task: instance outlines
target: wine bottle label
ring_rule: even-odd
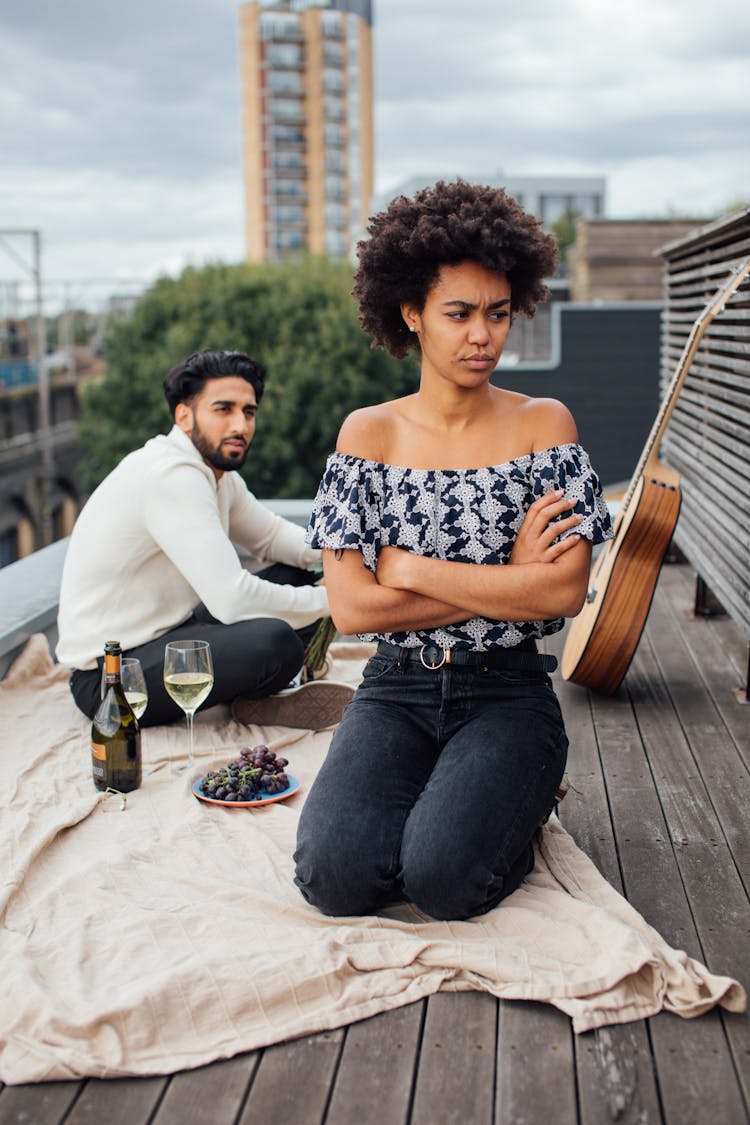
[[[91,747],[92,751],[92,755],[95,759],[106,762],[106,748],[104,745],[92,742]]]

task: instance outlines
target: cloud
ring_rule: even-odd
[[[381,19],[376,60],[380,189],[388,189],[413,172],[441,171],[467,175],[491,167],[509,174],[583,172],[608,175],[616,197],[630,199],[637,170],[655,162],[670,172],[670,182],[643,179],[638,194],[641,214],[646,193],[653,213],[695,197],[698,183],[705,194],[704,213],[739,195],[750,171],[747,143],[747,45],[750,40],[750,6],[731,0],[719,21],[712,9],[694,0],[635,0],[625,5],[592,0],[536,1],[511,9],[470,0],[440,15],[429,32],[431,3],[414,0],[398,21]],[[620,193],[615,183],[624,174],[630,190]],[[705,175],[704,161],[713,163],[713,176]],[[378,10],[392,9],[391,0],[382,0]]]
[[[749,193],[747,46],[750,39],[750,7],[745,0],[725,0],[720,14],[700,0],[529,0],[513,6],[495,0],[374,0],[377,191],[384,191],[417,174],[605,174],[612,215],[683,213],[710,215]],[[117,6],[86,0],[37,0],[32,4],[5,4],[0,14],[0,110],[3,120],[0,225],[42,228],[47,274],[61,276],[125,272],[150,274],[171,264],[222,257],[238,261],[244,252],[239,65],[239,4],[234,0],[135,0]],[[0,279],[9,275],[3,258]]]

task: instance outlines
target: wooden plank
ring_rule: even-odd
[[[671,945],[700,958],[700,945],[632,707],[622,688],[618,696],[593,701],[594,714],[627,898]],[[732,1121],[743,1107],[732,1058],[719,1017],[709,1016],[697,1021],[681,1021],[662,1013],[649,1021],[652,1047],[657,1067],[661,1103],[666,1123],[713,1119]]]
[[[69,1114],[65,1118],[65,1125],[146,1125],[151,1119],[169,1080],[161,1077],[142,1078],[88,1079]]]
[[[325,1125],[405,1125],[408,1121],[426,1001],[418,1001],[407,1006],[381,1014],[352,1025],[348,1028]]]
[[[575,1037],[575,1048],[580,1119],[582,1125],[596,1125],[609,1119],[620,1121],[624,1125],[661,1122],[662,1118],[649,1037],[645,1020],[623,1025],[615,1025]],[[563,681],[555,684],[563,712],[570,744],[568,766],[571,788],[560,807],[560,820],[614,887],[623,892],[615,841],[594,726],[589,693],[576,685]]]
[[[674,775],[669,789],[664,781],[659,787],[667,817],[674,824],[683,821],[676,838],[683,843],[697,838],[686,821],[695,826],[697,814],[695,782],[688,783],[688,774],[699,772],[704,789],[701,797],[709,798],[712,806],[711,822],[700,838],[704,844],[727,840],[746,887],[750,891],[750,849],[748,807],[750,788],[747,768],[713,703],[710,693],[702,682],[666,599],[661,597],[654,605],[646,633],[666,686],[659,689],[656,669],[649,659],[650,649],[637,653],[636,667],[641,676],[640,691],[649,708],[639,711],[647,722],[653,769],[658,772],[670,767]],[[665,739],[659,735],[659,722],[665,711],[667,695],[671,701],[680,732],[687,742],[678,746],[677,737]],[[678,809],[678,804],[690,802],[693,807]],[[690,755],[685,753],[686,743],[690,748]]]
[[[634,677],[640,674],[642,699],[638,712],[640,729],[675,846],[675,853],[706,964],[712,971],[742,980],[747,987],[750,962],[750,853],[747,810],[750,793],[747,770],[713,706],[713,701],[699,676],[665,598],[660,598],[654,608],[654,619],[647,631],[648,644],[641,646],[634,665]],[[730,1049],[746,1098],[750,1099],[750,1023],[746,1017],[727,1014],[723,1020]],[[664,701],[668,692],[680,732],[669,731],[661,720],[665,712],[673,710]]]
[[[84,1082],[68,1081],[34,1084],[26,1084],[3,1088],[0,1094],[0,1125],[58,1125],[64,1118],[83,1086]]]
[[[260,1059],[260,1052],[252,1052],[227,1060],[222,1060],[193,1070],[180,1072],[173,1076],[155,1115],[151,1125],[203,1125],[207,1122],[233,1122],[237,1117]]]
[[[497,1089],[495,1125],[516,1125],[521,1122],[539,1122],[554,1121],[556,1125],[578,1125],[573,1035],[569,1018],[552,1006],[526,1001],[501,1001],[496,1067],[497,1075]]]
[[[645,1020],[605,1027],[577,1037],[576,1041],[581,1125],[599,1125],[603,1122],[612,1121],[624,1125],[659,1125],[663,1122],[650,1041]]]
[[[494,1110],[495,1056],[498,1013],[498,1001],[487,993],[463,992],[455,994],[439,993],[428,998],[410,1125],[492,1125]]]
[[[324,1119],[330,1091],[344,1040],[344,1030],[340,1029],[269,1047],[264,1050],[247,1099],[237,1125],[316,1125]]]
[[[622,893],[622,883],[595,728],[592,715],[591,694],[584,688],[563,680],[557,673],[553,681],[562,710],[569,742],[567,768],[571,788],[558,808],[560,821],[579,846],[592,860],[611,885]],[[555,638],[554,653],[559,656],[564,645],[564,632]]]
[[[732,1059],[727,1047],[719,1012],[713,1011],[697,1019],[682,1020],[666,1012],[653,1017],[649,1022],[665,1122],[669,1125],[703,1124],[714,1122],[718,1125],[748,1125],[747,1109],[742,1097]]]
[[[695,575],[691,568],[683,566],[670,566],[663,569],[659,582],[659,593],[669,601],[677,624],[698,671],[711,696],[714,705],[731,737],[746,768],[750,772],[750,726],[747,713],[734,697],[733,690],[742,684],[747,674],[747,646],[728,617],[696,617],[693,612]]]

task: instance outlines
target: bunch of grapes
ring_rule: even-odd
[[[242,749],[238,758],[219,769],[208,773],[200,782],[200,789],[207,797],[227,802],[255,800],[260,795],[272,795],[287,790],[290,781],[284,771],[288,763],[287,759],[279,757],[264,744],[253,748],[247,747]]]

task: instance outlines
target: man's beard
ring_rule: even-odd
[[[198,425],[194,423],[190,436],[193,443],[198,451],[206,462],[219,471],[226,471],[239,470],[244,464],[250,448],[247,443],[243,452],[231,456],[223,453],[220,444],[216,446],[211,446]]]

